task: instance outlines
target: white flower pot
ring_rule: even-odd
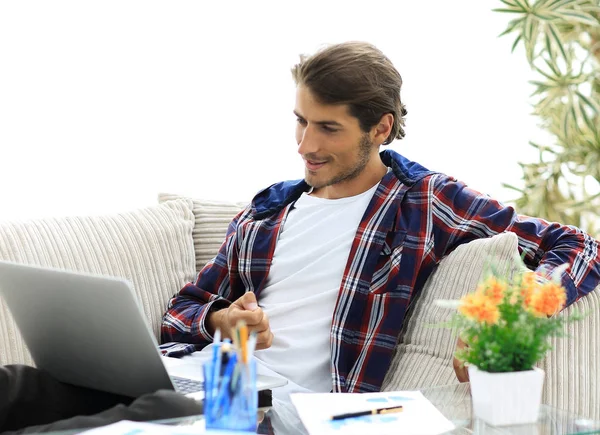
[[[544,371],[538,368],[528,371],[497,373],[491,373],[479,370],[473,366],[468,366],[473,407],[473,416],[495,426],[500,426],[533,423],[537,421],[541,402],[544,377]]]

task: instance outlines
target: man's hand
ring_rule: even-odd
[[[254,292],[248,292],[231,304],[228,308],[219,310],[209,314],[207,321],[212,333],[218,327],[221,331],[223,338],[232,338],[232,333],[239,320],[246,322],[249,332],[253,331],[257,331],[257,339],[256,350],[266,349],[270,347],[272,343],[273,335],[270,329],[268,317],[258,305]]]
[[[469,376],[467,368],[464,363],[460,361],[455,357],[453,359],[453,365],[455,373],[459,382],[469,382]],[[462,349],[466,347],[466,345],[459,337],[457,341],[456,350]]]

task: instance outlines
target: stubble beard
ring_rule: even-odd
[[[352,167],[346,169],[335,175],[330,179],[319,184],[310,182],[307,176],[306,182],[314,189],[319,189],[325,187],[352,180],[360,175],[370,161],[370,155],[372,150],[373,144],[368,134],[363,134],[360,140],[358,150],[359,154],[358,162]]]

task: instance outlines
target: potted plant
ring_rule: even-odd
[[[550,348],[549,337],[562,335],[565,318],[556,315],[566,304],[566,291],[560,281],[560,275],[569,265],[565,265],[556,269],[549,280],[541,274],[529,271],[517,273],[510,279],[502,276],[492,270],[485,275],[474,292],[464,296],[458,301],[438,301],[444,306],[457,308],[457,312],[447,326],[458,328],[461,339],[466,343],[465,348],[458,350],[456,356],[467,365],[470,379],[474,416],[495,426],[532,423],[537,420],[541,401],[544,372],[535,366]],[[575,320],[582,317],[578,315],[570,319]]]

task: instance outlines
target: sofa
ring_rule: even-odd
[[[154,334],[159,339],[160,322],[169,298],[188,282],[193,281],[197,273],[216,253],[223,240],[230,220],[244,207],[244,203],[210,201],[169,194],[160,194],[156,205],[112,215],[69,217],[0,222],[0,259],[16,262],[126,278],[132,282],[141,307]],[[456,341],[456,332],[438,326],[450,318],[452,312],[435,304],[435,299],[457,299],[464,294],[474,290],[489,260],[493,260],[499,269],[511,274],[518,269],[517,239],[513,233],[504,233],[487,239],[477,240],[459,247],[442,261],[410,307],[383,385],[384,390],[406,390],[457,383],[452,366],[452,358]],[[588,418],[600,420],[600,291],[596,289],[560,314],[569,317],[575,309],[589,313],[584,320],[565,324],[565,337],[552,339],[553,349],[539,365],[546,373],[543,402]],[[0,299],[0,364],[24,363],[34,365],[6,305]]]

